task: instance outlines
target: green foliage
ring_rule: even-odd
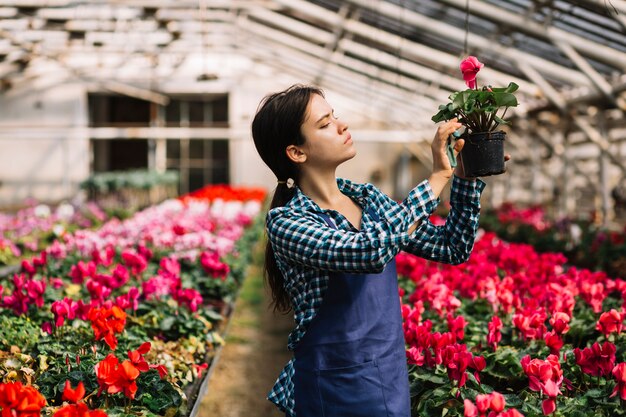
[[[169,171],[162,173],[156,171],[140,170],[132,170],[130,171],[113,171],[94,174],[81,183],[81,188],[94,191],[101,193],[106,193],[128,188],[133,189],[142,189],[147,190],[158,185],[177,185],[179,180],[179,174],[175,171]]]
[[[15,316],[8,310],[0,310],[0,351],[9,351],[12,346],[17,346],[24,352],[28,352],[38,343],[41,332],[40,327],[28,317],[24,316]]]
[[[508,123],[503,119],[506,111],[509,107],[516,107],[518,103],[514,93],[520,87],[514,83],[510,83],[506,88],[496,88],[484,87],[480,90],[474,89],[469,89],[462,91],[452,93],[449,97],[450,102],[439,106],[439,111],[431,118],[435,122],[439,122],[451,119],[457,117],[459,121],[474,133],[494,131],[499,125]],[[503,109],[501,115],[496,114]]]
[[[136,396],[136,400],[152,412],[162,415],[168,414],[169,415],[174,412],[178,413],[180,408],[183,404],[183,394],[179,389],[170,383],[160,378],[158,372],[154,370],[149,371],[141,374],[137,381],[138,390]]]

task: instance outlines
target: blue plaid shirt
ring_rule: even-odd
[[[343,215],[334,210],[324,210],[297,188],[294,197],[283,207],[278,207],[269,211],[266,221],[267,232],[280,270],[285,278],[284,286],[291,298],[296,326],[289,336],[288,348],[293,351],[301,339],[322,302],[331,271],[354,273],[379,273],[402,250],[430,260],[453,264],[465,262],[471,253],[477,228],[480,208],[480,195],[485,186],[485,182],[466,180],[453,176],[450,201],[451,209],[444,226],[434,226],[428,219],[440,201],[435,197],[428,181],[424,181],[412,190],[404,201],[397,203],[371,184],[358,184],[338,177],[337,183],[341,191],[359,204],[363,210],[360,230],[356,229]],[[294,405],[293,362],[292,358],[287,364],[267,397],[290,417],[295,417]],[[321,214],[325,212],[336,225],[337,230],[328,226]],[[380,219],[377,223],[368,212],[368,207],[374,208]],[[408,229],[414,222],[420,222],[420,226],[410,235]]]

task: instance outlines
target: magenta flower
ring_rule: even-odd
[[[201,254],[200,258],[200,262],[206,273],[215,278],[219,278],[223,281],[225,280],[229,272],[229,266],[226,264],[219,261],[219,255],[215,252],[206,251]]]
[[[460,65],[460,70],[462,71],[463,77],[469,89],[476,89],[476,78],[477,74],[484,65],[474,56],[470,56],[462,61]]]

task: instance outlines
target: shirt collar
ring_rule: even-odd
[[[358,184],[343,178],[337,178],[337,185],[342,193],[350,197],[356,199],[364,208],[364,202],[367,196],[367,187],[363,184]],[[296,192],[294,196],[287,205],[291,208],[306,211],[325,212],[310,198],[303,193],[300,188],[296,186]]]

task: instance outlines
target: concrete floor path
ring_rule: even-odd
[[[275,314],[268,308],[270,298],[268,290],[263,287],[262,268],[264,247],[261,241],[255,249],[254,263],[250,268],[237,300],[226,339],[226,343],[208,385],[208,391],[202,401],[198,417],[284,417],[284,413],[280,413],[276,407],[265,398],[283,367],[292,356],[286,347],[288,334],[293,328],[293,312],[287,315]]]

